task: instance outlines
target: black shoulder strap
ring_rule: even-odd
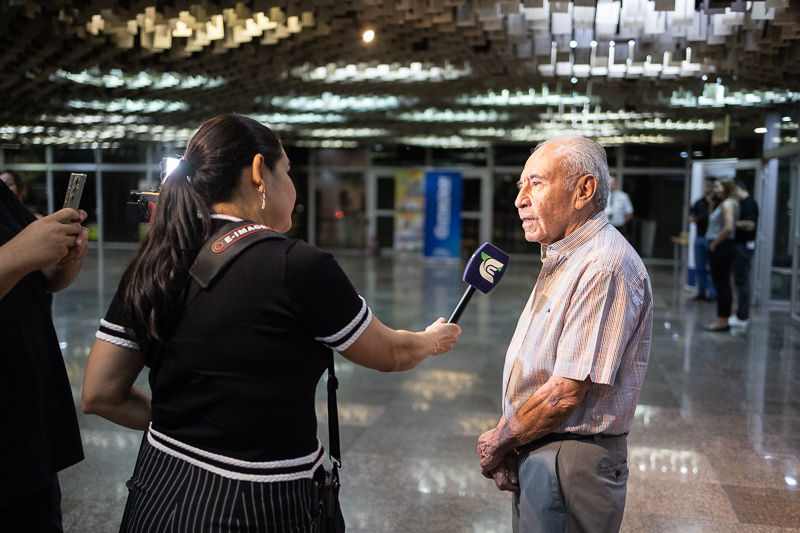
[[[204,244],[189,271],[190,277],[183,291],[184,301],[182,312],[185,313],[197,295],[201,290],[209,287],[230,262],[252,245],[266,239],[286,239],[286,237],[268,226],[245,221],[233,221],[227,223],[214,233]],[[159,344],[151,360],[150,382],[153,387],[164,349],[163,345]]]
[[[227,223],[210,237],[201,249],[189,272],[193,280],[190,284],[184,306],[184,311],[188,308],[201,289],[207,289],[230,262],[252,245],[266,239],[285,239],[286,237],[268,226],[245,221]]]
[[[253,244],[265,239],[285,239],[286,237],[268,226],[245,221],[239,222],[229,222],[213,234],[201,250],[189,272],[192,278],[204,289],[208,287],[228,263]]]
[[[333,351],[331,349],[328,370],[327,392],[328,394],[328,417],[330,457],[334,467],[334,473],[338,474],[337,470],[341,465],[341,456],[339,436],[338,413],[338,408],[336,395],[336,391],[338,387],[338,380],[335,375]]]

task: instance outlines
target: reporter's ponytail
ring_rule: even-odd
[[[139,342],[146,359],[153,346],[166,342],[183,310],[182,294],[189,280],[189,270],[201,248],[212,233],[211,205],[231,199],[238,187],[242,170],[250,165],[255,155],[261,154],[270,170],[274,170],[276,163],[283,153],[278,135],[264,125],[241,115],[223,115],[207,121],[189,142],[182,161],[162,184],[155,214],[150,229],[142,241],[139,249],[123,276],[120,287],[122,321]]]

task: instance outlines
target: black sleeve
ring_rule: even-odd
[[[756,202],[754,200],[750,201],[743,201],[740,205],[741,210],[740,213],[740,220],[748,221],[752,221],[757,223],[759,214],[758,209]]]
[[[700,200],[699,200],[692,204],[690,211],[690,215],[697,217],[699,212],[699,206]]]
[[[324,252],[300,240],[287,254],[286,274],[287,286],[291,294],[293,310],[303,328],[318,341],[337,351],[344,351],[359,337],[371,320],[372,314],[364,299],[360,297],[343,271],[331,254]]]
[[[121,322],[119,314],[120,296],[119,298],[119,288],[111,303],[104,319],[101,319],[100,326],[95,335],[96,338],[121,346],[135,349],[139,349],[139,344],[125,329]]]
[[[0,224],[6,226],[16,233],[17,233],[33,222],[37,220],[35,215],[28,209],[8,187],[4,182],[0,181]]]

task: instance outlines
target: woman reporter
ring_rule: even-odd
[[[292,531],[317,531],[315,513],[311,508],[313,479],[321,477],[324,452],[316,434],[315,389],[334,349],[356,364],[384,372],[412,369],[429,355],[448,352],[462,330],[441,318],[421,332],[394,330],[381,323],[358,294],[332,256],[300,240],[280,236],[290,228],[296,193],[289,175],[290,163],[275,132],[253,120],[231,113],[207,121],[189,142],[182,162],[162,186],[153,223],[122,278],[118,292],[98,332],[86,368],[82,398],[83,412],[93,413],[130,428],[147,430],[132,479],[121,531],[162,531],[170,521],[178,531],[246,531],[261,531],[281,526]],[[207,288],[194,287],[189,270],[212,235],[231,221],[245,221],[272,234],[244,249]],[[150,367],[152,399],[132,384],[144,366]]]

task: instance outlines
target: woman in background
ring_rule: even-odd
[[[26,198],[27,188],[19,173],[13,170],[8,169],[4,170],[0,170],[0,180],[4,182],[15,195],[24,203]]]
[[[731,313],[732,302],[731,277],[731,268],[735,253],[735,222],[738,217],[738,204],[734,198],[735,185],[732,179],[716,181],[713,189],[716,205],[712,204],[712,210],[709,216],[706,237],[709,248],[709,261],[712,278],[717,294],[717,320],[703,328],[707,331],[717,332],[729,330],[728,318]]]
[[[429,355],[446,353],[456,342],[461,328],[441,318],[421,332],[395,331],[379,322],[331,255],[307,243],[279,235],[290,229],[296,193],[289,175],[290,163],[275,132],[254,120],[231,113],[207,121],[190,141],[180,165],[163,184],[152,226],[122,278],[117,294],[98,332],[86,368],[82,398],[83,409],[130,428],[147,430],[132,478],[128,483],[129,495],[120,531],[318,531],[313,481],[322,479],[324,451],[316,434],[315,389],[335,350],[356,364],[383,371],[411,370]],[[243,251],[214,283],[201,290],[186,307],[182,296],[192,283],[189,271],[199,251],[215,231],[232,220],[266,225],[276,237],[262,240]],[[133,384],[144,365],[150,367],[151,398]]]

